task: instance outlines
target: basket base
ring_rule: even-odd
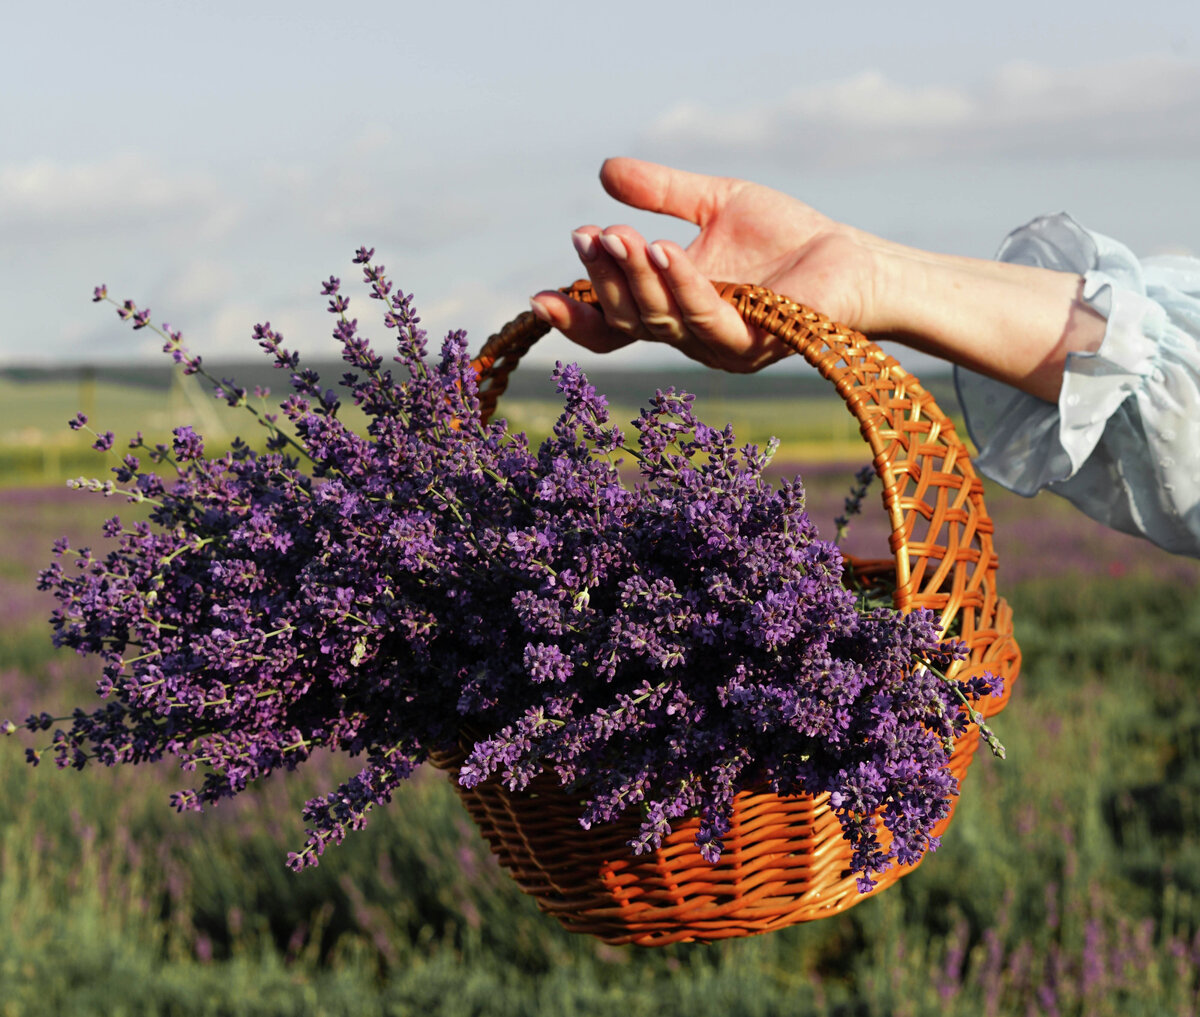
[[[461,799],[502,865],[547,914],[553,915],[570,931],[593,935],[608,943],[657,946],[680,942],[713,941],[758,934],[837,914],[888,887],[919,864],[895,866],[875,877],[877,886],[864,895],[849,867],[851,850],[826,796],[780,796],[767,792],[742,792],[735,800],[731,825],[720,860],[715,865],[702,860],[695,842],[698,819],[679,823],[656,852],[633,856],[628,842],[636,836],[638,822],[633,818],[584,831],[578,824],[579,806],[547,775],[523,792],[510,792],[494,780],[468,790],[454,782]],[[980,738],[974,727],[957,741],[949,766],[961,785]],[[939,837],[949,824],[956,800],[950,802],[951,813],[937,824],[933,833]],[[434,760],[456,779],[458,771],[450,759]],[[890,836],[880,823],[879,836],[885,847]]]

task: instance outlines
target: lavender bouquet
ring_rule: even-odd
[[[179,426],[170,445],[147,446],[139,434],[109,480],[75,483],[151,507],[148,521],[127,525],[114,515],[103,528],[117,546],[103,557],[60,541],[40,583],[60,604],[52,617],[55,642],[101,661],[98,709],[29,717],[27,729],[53,732],[48,748],[26,750],[33,764],[47,751],[59,766],[133,764],[174,756],[196,785],[172,796],[179,811],[214,805],[278,770],[293,770],[322,748],[364,758],[358,775],[304,807],[309,839],[287,859],[299,870],[367,819],[430,754],[465,747],[458,779],[467,787],[495,779],[516,790],[548,771],[577,799],[584,828],[635,810],[641,823],[631,851],[653,850],[681,817],[699,816],[698,849],[709,862],[719,858],[735,793],[766,786],[781,795],[827,793],[850,843],[862,890],[893,862],[909,863],[936,845],[930,832],[958,790],[947,765],[952,739],[980,717],[971,702],[998,689],[990,676],[959,684],[944,673],[966,648],[941,636],[934,616],[873,605],[848,582],[838,548],[817,538],[798,480],[773,487],[762,476],[774,448],[738,447],[731,429],[717,430],[696,419],[689,395],[660,391],[632,424],[632,440],[610,421],[606,404],[575,365],[555,369],[564,410],[538,449],[501,421],[483,423],[464,333],[450,333],[432,364],[410,297],[393,288],[368,249],[354,257],[396,338],[395,373],[360,334],[336,277],[323,284],[347,372],[341,386],[370,422],[360,434],[339,419],[340,401],[266,323],[253,336],[290,380],[291,393],[274,414],[264,397],[213,377],[218,396],[251,412],[266,429],[265,452],[237,440],[226,454],[209,455],[192,429]],[[166,323],[163,348],[189,373],[209,374]],[[150,313],[127,301],[117,311],[137,329],[152,328]],[[641,481],[628,487],[617,470],[623,454],[636,462]],[[875,833],[877,815],[893,835],[885,850]],[[104,432],[93,444],[107,452],[115,438]]]

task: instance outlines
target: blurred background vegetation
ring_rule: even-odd
[[[346,773],[353,761],[323,758],[202,816],[173,814],[166,799],[186,778],[167,765],[125,772],[32,770],[23,762],[24,733],[0,745],[0,1015],[573,1015],[823,1015],[1194,1014],[1200,967],[1200,566],[1095,527],[1054,499],[1019,500],[989,487],[1006,595],[1014,606],[1025,665],[1014,699],[995,725],[1010,754],[1004,763],[979,755],[942,848],[896,887],[836,918],[740,941],[659,949],[617,948],[565,933],[521,894],[492,860],[442,775],[424,772],[313,871],[289,873],[283,855],[303,840],[300,806]],[[52,650],[45,620],[52,605],[33,580],[59,534],[99,545],[99,522],[122,505],[60,486],[65,475],[104,475],[105,460],[64,424],[80,408],[121,441],[138,429],[161,441],[178,422],[225,441],[241,426],[199,391],[100,374],[12,377],[0,378],[0,526],[0,719],[45,710],[61,715],[93,700],[94,663]],[[711,424],[732,420],[746,440],[784,439],[780,469],[804,474],[817,524],[827,526],[866,451],[839,399],[799,381],[795,391],[701,391],[701,412]],[[538,432],[552,421],[552,392],[515,390],[505,408],[514,422]],[[851,534],[867,546],[885,547],[881,520],[865,516]],[[640,398],[629,381],[595,379],[600,390],[620,393],[630,417]]]
[[[140,430],[149,442],[169,440],[172,428],[187,424],[205,436],[211,447],[219,447],[237,434],[254,443],[253,424],[246,414],[212,398],[212,385],[198,376],[187,377],[167,366],[116,365],[51,368],[0,368],[0,485],[9,486],[50,483],[107,468],[89,449],[92,436],[68,429],[67,421],[82,411],[97,431],[111,430],[117,435],[117,451]],[[832,388],[812,371],[742,376],[686,369],[673,372],[604,372],[590,376],[598,390],[609,395],[615,421],[630,421],[656,389],[671,386],[695,394],[702,418],[714,424],[732,423],[740,438],[761,443],[771,436],[778,436],[790,459],[823,462],[858,457],[862,446],[857,423]],[[515,372],[500,408],[515,427],[538,439],[548,433],[560,407],[549,370],[528,365]],[[251,393],[258,386],[270,390],[277,401],[288,393],[287,377],[264,362],[204,365],[215,378],[231,378]],[[939,404],[961,424],[950,379],[942,376],[926,382]],[[346,371],[344,363],[312,363],[327,386],[334,386]],[[363,420],[351,404],[340,411],[350,423]]]

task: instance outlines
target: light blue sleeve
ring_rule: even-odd
[[[956,368],[956,382],[969,433],[979,451],[974,461],[979,472],[1021,495],[1031,496],[1043,488],[1063,496],[1088,515],[1117,530],[1143,536],[1169,551],[1200,557],[1200,259],[1174,256],[1138,259],[1122,244],[1086,230],[1065,214],[1042,217],[1013,232],[1001,245],[998,260],[1078,273],[1084,277],[1083,299],[1107,319],[1106,334],[1097,352],[1070,354],[1057,406],[973,372]]]

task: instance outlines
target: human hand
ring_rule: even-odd
[[[531,300],[534,312],[578,344],[597,352],[609,352],[639,339],[667,343],[701,363],[733,372],[753,372],[791,352],[780,340],[745,323],[736,310],[718,295],[710,280],[762,285],[873,337],[892,339],[990,376],[1052,403],[1057,399],[1068,354],[1097,350],[1105,334],[1106,320],[1082,300],[1083,280],[1079,275],[1023,265],[937,254],[903,246],[831,220],[798,200],[768,188],[740,180],[700,175],[619,157],[605,162],[600,177],[609,194],[634,207],[679,217],[700,226],[700,233],[686,250],[664,240],[649,244],[630,226],[582,227],[572,237],[599,300],[598,307],[571,301],[555,291],[542,291]]]
[[[776,338],[746,324],[736,310],[718,295],[709,280],[757,283],[814,308],[844,324],[865,331],[891,328],[877,306],[886,242],[831,220],[798,200],[764,186],[729,178],[705,176],[626,158],[606,160],[600,178],[610,195],[634,207],[675,216],[699,225],[700,233],[686,250],[665,240],[648,244],[631,226],[581,227],[572,237],[599,301],[595,307],[572,301],[554,291],[543,291],[532,298],[534,311],[578,344],[597,352],[609,352],[639,339],[667,343],[700,363],[734,372],[752,372],[792,352]]]

